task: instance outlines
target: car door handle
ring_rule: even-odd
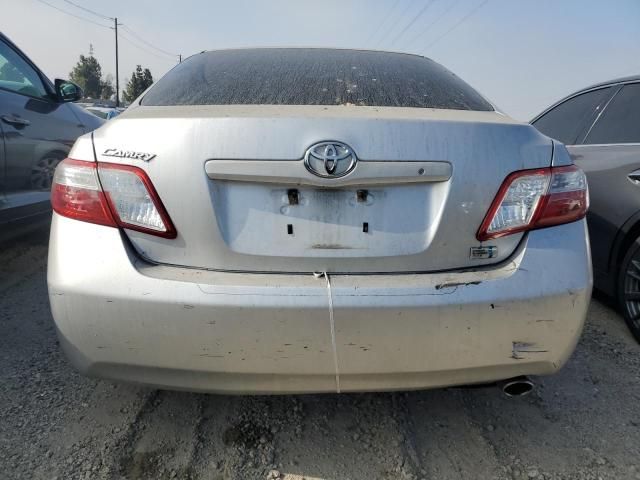
[[[30,121],[17,117],[13,115],[2,115],[0,118],[6,123],[15,125],[20,126],[26,126],[30,125]]]

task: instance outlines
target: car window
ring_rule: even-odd
[[[49,93],[45,87],[39,75],[26,61],[4,42],[0,41],[0,88],[13,91],[25,95],[41,98],[49,98]]]
[[[296,48],[270,48],[266,49],[225,50],[205,52],[191,57],[174,68],[152,87],[142,101],[142,105],[160,106],[173,105],[336,105],[433,108],[484,111],[493,111],[491,104],[465,82],[434,61],[415,55],[373,51]]]
[[[538,119],[533,124],[537,129],[546,135],[568,145],[575,144],[577,138],[597,109],[602,107],[602,105],[609,97],[613,87],[607,87],[575,96],[560,104]]]
[[[640,84],[631,84],[625,86],[611,101],[589,133],[583,143],[587,144],[640,143]]]

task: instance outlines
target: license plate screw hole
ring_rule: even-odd
[[[363,231],[364,233],[368,233],[369,231],[369,226],[368,222],[364,222],[363,225]]]
[[[424,175],[425,171],[424,168],[420,168],[418,171],[419,176],[420,175]]]
[[[292,224],[288,224],[287,227],[287,231],[288,235],[293,235],[293,226]]]
[[[290,205],[298,205],[299,203],[299,193],[297,189],[288,189],[287,191],[288,201]]]

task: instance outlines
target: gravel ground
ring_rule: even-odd
[[[27,479],[297,479],[640,479],[640,346],[632,340],[619,315],[602,301],[593,300],[586,329],[574,357],[558,375],[539,380],[538,390],[526,398],[506,400],[495,388],[439,390],[407,393],[290,396],[278,397],[235,397],[160,391],[84,378],[73,371],[59,349],[49,309],[46,288],[47,231],[41,231],[0,246],[0,479]]]

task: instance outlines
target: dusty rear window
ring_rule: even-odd
[[[152,87],[142,100],[142,105],[158,106],[251,104],[256,105],[342,105],[433,108],[484,111],[493,111],[492,106],[467,84],[436,62],[414,55],[368,51],[321,49],[256,49],[212,51],[194,55],[174,68]]]

